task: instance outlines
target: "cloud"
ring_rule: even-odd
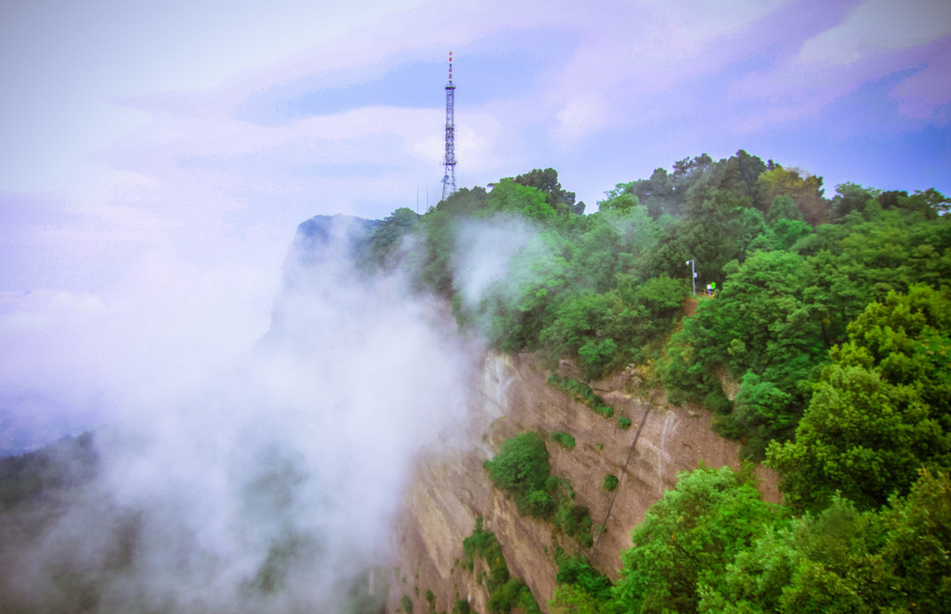
[[[922,45],[951,34],[951,4],[938,0],[914,0],[898,3],[887,0],[867,0],[850,12],[843,22],[806,41],[797,59],[804,64],[847,65],[887,52],[905,49]]]
[[[76,597],[76,586],[62,583],[70,576],[95,598],[95,611],[149,611],[159,607],[183,612],[340,611],[352,585],[366,586],[366,570],[389,568],[390,524],[417,454],[431,446],[463,447],[459,426],[467,421],[470,385],[478,371],[478,350],[455,336],[455,324],[439,307],[410,295],[407,282],[399,277],[362,279],[347,260],[348,219],[339,218],[322,225],[327,238],[299,237],[287,258],[279,303],[280,323],[256,350],[199,381],[184,383],[164,370],[150,373],[160,385],[109,413],[106,426],[97,432],[102,477],[70,500],[70,506],[39,537],[4,552],[0,568],[16,570],[0,580],[5,605],[27,602],[56,610]]]
[[[951,119],[951,111],[948,106],[951,101],[951,75],[946,68],[951,60],[951,40],[943,44],[926,66],[900,83],[892,90],[891,96],[899,102],[898,110],[901,115],[912,118],[931,121],[940,125],[946,125]]]
[[[937,120],[938,108],[951,98],[951,89],[946,86],[943,78],[931,79],[941,63],[942,50],[948,46],[943,42],[951,32],[951,9],[947,4],[925,0],[900,5],[877,0],[870,0],[847,12],[841,21],[824,28],[803,41],[796,54],[764,70],[750,72],[732,85],[732,96],[738,100],[761,100],[770,103],[765,107],[759,106],[733,121],[737,129],[746,132],[756,132],[777,124],[790,124],[798,120],[817,117],[831,103],[848,97],[861,88],[898,73],[911,72],[890,95],[901,102],[898,111],[903,116]],[[876,114],[877,109],[858,109],[858,113]],[[888,98],[882,97],[874,102],[878,105],[888,104]],[[867,130],[876,131],[877,120]]]

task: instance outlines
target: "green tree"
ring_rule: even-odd
[[[878,202],[878,191],[869,189],[856,184],[847,183],[836,186],[837,194],[831,203],[833,214],[836,220],[843,220],[851,213],[856,212],[864,215],[867,220],[868,215],[881,208]]]
[[[774,197],[770,205],[766,214],[766,222],[772,226],[776,222],[781,219],[803,221],[803,216],[792,197],[780,194]]]
[[[374,266],[381,269],[390,269],[398,264],[398,259],[404,238],[411,234],[419,220],[420,216],[410,209],[404,207],[395,210],[392,214],[383,220],[381,224],[374,229],[369,237],[371,259]]]
[[[807,402],[814,370],[826,351],[821,324],[815,309],[802,293],[810,276],[806,260],[792,253],[777,252],[756,252],[742,265],[733,268],[718,297],[701,305],[694,317],[684,320],[682,330],[674,336],[668,348],[668,359],[664,367],[665,382],[673,391],[673,400],[706,400],[711,409],[721,407],[729,413],[730,405],[718,400],[725,399],[717,374],[721,369],[741,383],[736,416],[724,420],[724,434],[739,438],[749,438],[753,456],[759,455],[771,439],[790,437]]]
[[[650,508],[643,521],[632,533],[634,547],[622,553],[622,576],[614,588],[614,599],[622,604],[623,611],[650,613],[672,612],[689,613],[696,612],[700,596],[697,589],[702,585],[719,587],[728,564],[757,537],[761,535],[782,516],[779,506],[762,501],[749,473],[739,473],[727,467],[719,469],[703,468],[680,475],[676,488],[665,493],[664,497]]]
[[[787,501],[800,508],[822,508],[837,490],[864,509],[881,506],[892,492],[905,493],[913,483],[919,466],[946,471],[951,465],[951,340],[948,334],[951,318],[951,303],[946,295],[925,286],[913,286],[909,295],[890,293],[884,302],[871,304],[849,327],[849,341],[832,352],[833,364],[825,370],[797,431],[795,442],[771,445],[768,454],[770,464],[780,470]]]
[[[484,464],[494,485],[511,494],[520,512],[534,517],[545,518],[549,517],[553,510],[553,502],[547,491],[547,483],[550,473],[549,455],[545,446],[544,440],[539,433],[533,431],[524,433],[503,442],[499,452],[495,457]]]
[[[486,204],[488,196],[484,188],[478,186],[471,189],[463,187],[449,196],[448,198],[438,203],[436,207],[436,211],[444,211],[455,216],[471,216],[477,214]]]
[[[888,536],[881,556],[887,567],[888,595],[896,612],[903,606],[906,610],[926,612],[951,612],[951,499],[951,480],[948,473],[934,474],[924,469],[905,500],[892,499],[890,507],[881,515]]]
[[[796,204],[804,220],[811,225],[815,226],[830,221],[829,204],[823,197],[822,178],[801,171],[797,169],[787,169],[777,165],[759,175],[757,180],[756,205],[761,211],[767,211],[777,196],[786,196],[791,198]]]
[[[808,515],[785,526],[781,523],[771,527],[748,548],[738,553],[717,586],[707,584],[701,588],[702,599],[698,611],[704,614],[725,613],[733,614],[800,613],[845,613],[871,611],[867,593],[881,573],[881,565],[874,549],[880,533],[878,519],[874,514],[860,513],[847,501],[836,499],[828,510],[815,517]]]
[[[546,202],[561,215],[573,214],[582,215],[585,207],[584,203],[575,204],[575,193],[563,190],[558,178],[558,172],[552,168],[546,169],[535,169],[528,173],[515,177],[514,181],[521,185],[535,188],[546,194]]]
[[[923,470],[907,498],[892,497],[883,511],[858,512],[851,502],[838,496],[833,498],[828,509],[816,515],[811,514],[771,527],[747,549],[739,552],[718,587],[703,586],[699,611],[705,614],[725,614],[860,612],[946,612],[951,606],[951,559],[948,555],[951,538],[951,485],[947,474],[934,475]]]
[[[484,213],[489,214],[503,212],[521,213],[527,217],[544,223],[553,221],[556,215],[556,210],[548,203],[546,194],[537,188],[520,184],[510,178],[502,178],[492,189],[488,197]]]

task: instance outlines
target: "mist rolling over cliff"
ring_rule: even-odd
[[[945,0],[707,0],[385,1],[236,3],[212,0],[162,2],[7,0],[0,9],[0,613],[71,613],[618,614],[951,610],[951,197],[951,4]]]
[[[367,278],[353,269],[352,241],[366,233],[359,220],[339,217],[319,220],[319,235],[299,233],[285,261],[283,287],[275,303],[275,327],[253,352],[194,389],[168,390],[145,405],[125,408],[95,435],[100,459],[97,479],[61,496],[51,517],[35,518],[26,510],[5,525],[0,561],[0,593],[5,611],[254,612],[344,611],[371,603],[367,572],[389,564],[390,523],[417,452],[431,446],[459,445],[458,424],[465,419],[468,385],[479,356],[460,336],[444,311],[411,293],[400,275]]]

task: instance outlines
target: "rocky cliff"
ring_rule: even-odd
[[[532,364],[531,356],[487,355],[467,428],[471,447],[422,457],[405,495],[405,505],[394,536],[397,556],[389,577],[388,612],[396,612],[404,595],[413,602],[413,612],[450,612],[457,599],[469,600],[473,611],[485,614],[488,596],[484,585],[478,582],[479,562],[472,573],[457,564],[463,555],[462,541],[472,533],[476,517],[483,516],[485,529],[495,532],[511,574],[526,583],[544,612],[556,586],[554,552],[558,546],[584,553],[597,568],[617,579],[621,552],[630,547],[630,530],[642,520],[648,507],[675,485],[677,473],[700,466],[739,466],[738,445],[717,436],[709,428],[711,416],[703,410],[670,406],[660,394],[651,400],[623,392],[630,378],[617,378],[596,388],[617,413],[613,419],[605,418],[546,383],[548,373]],[[578,444],[571,451],[550,440],[547,445],[554,474],[571,479],[576,495],[575,502],[589,508],[593,524],[605,526],[587,549],[554,531],[550,523],[520,516],[513,502],[492,486],[483,467],[506,439],[532,429],[546,436],[553,431],[563,431],[573,436]],[[760,467],[761,492],[766,500],[779,501],[775,475]],[[619,477],[619,487],[612,493],[603,489],[604,477],[609,474]],[[626,416],[633,423],[629,429],[619,428],[617,416]],[[434,598],[432,604],[426,599],[428,590]]]

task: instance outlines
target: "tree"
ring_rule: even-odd
[[[844,220],[849,213],[858,212],[868,219],[870,213],[881,208],[878,202],[878,192],[852,183],[845,183],[836,186],[837,194],[831,204],[834,216],[837,221]]]
[[[488,196],[484,188],[478,186],[471,189],[466,188],[462,188],[452,194],[444,200],[439,202],[436,207],[436,211],[444,211],[454,215],[472,216],[485,206]]]
[[[951,537],[951,485],[947,474],[934,475],[923,470],[907,498],[893,497],[881,512],[858,512],[850,501],[836,495],[827,510],[771,527],[747,549],[737,555],[718,588],[703,586],[699,611],[705,614],[736,614],[858,612],[943,612],[951,610],[951,558],[947,555]]]
[[[905,500],[894,499],[882,516],[888,539],[882,551],[882,559],[886,562],[892,606],[912,606],[923,612],[951,611],[951,517],[951,480],[947,473],[934,474],[924,469]]]
[[[848,501],[836,499],[828,510],[817,516],[808,516],[771,527],[748,548],[738,554],[717,586],[707,584],[701,588],[702,599],[698,609],[702,614],[837,613],[865,612],[874,601],[866,599],[881,568],[874,551],[879,533],[876,515],[859,513]]]
[[[399,253],[404,238],[412,232],[419,220],[419,215],[410,209],[404,207],[395,210],[392,214],[383,220],[381,224],[374,229],[370,237],[370,252],[374,265],[379,268],[390,268],[396,265],[396,257]]]
[[[544,440],[539,433],[533,431],[524,433],[503,442],[499,452],[495,457],[484,464],[494,485],[511,494],[520,512],[539,518],[548,518],[552,512],[552,501],[546,490],[546,482],[550,474],[549,455],[545,447]]]
[[[796,203],[790,196],[784,195],[777,195],[772,200],[766,214],[766,221],[771,227],[780,219],[802,221],[803,217]]]
[[[782,517],[780,506],[763,502],[749,472],[737,472],[726,466],[720,469],[704,468],[680,475],[675,489],[666,492],[663,498],[649,508],[643,522],[632,533],[634,547],[622,553],[622,576],[615,586],[614,599],[621,602],[625,611],[696,613],[700,596],[698,590],[699,585],[720,586],[724,572],[736,555]]]
[[[883,504],[892,492],[905,493],[912,486],[920,466],[940,471],[951,468],[951,344],[948,333],[951,322],[951,303],[946,295],[925,286],[914,286],[908,295],[891,292],[883,303],[872,303],[849,327],[849,341],[832,352],[833,364],[826,369],[798,428],[794,442],[771,445],[768,453],[769,463],[780,471],[787,501],[799,508],[822,509],[838,490],[862,509],[873,509]]]
[[[685,261],[695,259],[703,268],[700,272],[705,279],[719,283],[724,279],[723,266],[732,260],[742,261],[745,257],[750,244],[767,230],[761,213],[748,207],[749,199],[739,197],[729,191],[697,185],[691,191],[684,208],[685,215],[678,223],[667,228],[660,237],[658,248],[651,252],[645,267],[651,277],[664,273],[672,277],[689,277],[684,268]]]
[[[573,214],[580,215],[584,213],[584,203],[575,204],[575,193],[563,190],[558,178],[558,172],[552,168],[542,169],[534,169],[529,173],[517,176],[514,180],[516,184],[536,188],[546,195],[546,202],[561,215]]]
[[[487,199],[487,208],[485,212],[489,214],[500,212],[513,212],[520,213],[532,219],[542,222],[552,222],[556,214],[555,208],[548,203],[546,194],[537,188],[520,184],[509,178],[503,178],[499,183],[495,184]]]
[[[743,265],[735,265],[717,299],[703,302],[694,317],[684,320],[682,329],[669,344],[664,381],[675,391],[674,400],[704,400],[711,409],[725,402],[725,414],[731,410],[715,374],[722,369],[735,380],[742,380],[735,416],[721,419],[722,433],[737,438],[748,438],[753,456],[758,456],[772,438],[789,438],[808,399],[809,390],[800,384],[815,379],[812,373],[826,352],[820,318],[816,318],[817,308],[803,295],[810,275],[807,261],[795,254],[777,251],[754,253]]]
[[[755,204],[762,211],[766,212],[777,196],[788,196],[794,200],[805,221],[814,227],[830,220],[829,207],[823,196],[822,178],[806,173],[797,169],[787,169],[780,166],[775,167],[760,174],[757,180],[758,185]]]

